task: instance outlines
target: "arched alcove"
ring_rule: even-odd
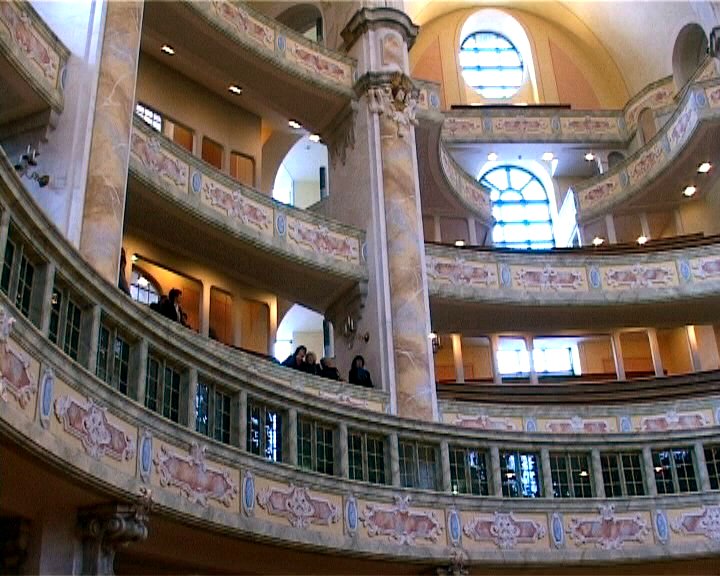
[[[281,23],[298,32],[309,37],[313,40],[322,43],[324,35],[324,29],[322,13],[318,7],[312,4],[303,3],[290,6],[278,15],[276,19]]]
[[[653,110],[649,108],[644,108],[638,116],[638,129],[640,130],[642,138],[642,143],[645,144],[657,134],[657,127]]]
[[[611,169],[625,160],[625,157],[623,153],[618,151],[613,151],[608,154],[607,160],[608,162],[608,168]]]
[[[696,23],[690,23],[682,28],[677,37],[674,45],[672,59],[673,78],[676,86],[679,89],[687,83],[707,54],[708,50],[708,39],[702,27]]]

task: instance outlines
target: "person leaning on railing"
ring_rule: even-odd
[[[365,367],[365,362],[363,356],[357,355],[353,360],[349,375],[349,383],[369,388],[373,388],[371,377],[369,371]]]

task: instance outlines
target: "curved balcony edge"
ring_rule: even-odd
[[[468,208],[483,223],[491,227],[494,221],[491,211],[490,192],[463,169],[447,150],[441,137],[438,141],[440,164],[443,174],[450,188],[462,204]]]

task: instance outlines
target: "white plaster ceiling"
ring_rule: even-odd
[[[323,315],[297,304],[295,304],[289,310],[282,320],[278,328],[276,340],[291,340],[294,332],[322,332],[323,328]]]
[[[323,144],[310,141],[307,135],[299,140],[290,150],[283,161],[283,163],[295,182],[305,181],[314,182],[319,182],[319,168],[322,166],[328,166],[328,156],[327,147]]]

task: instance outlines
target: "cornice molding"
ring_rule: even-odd
[[[419,26],[414,24],[407,14],[396,9],[385,7],[379,8],[363,8],[355,13],[341,33],[344,43],[345,50],[349,51],[359,38],[369,30],[379,28],[391,28],[401,33],[407,45],[408,50],[412,47],[419,31]]]

